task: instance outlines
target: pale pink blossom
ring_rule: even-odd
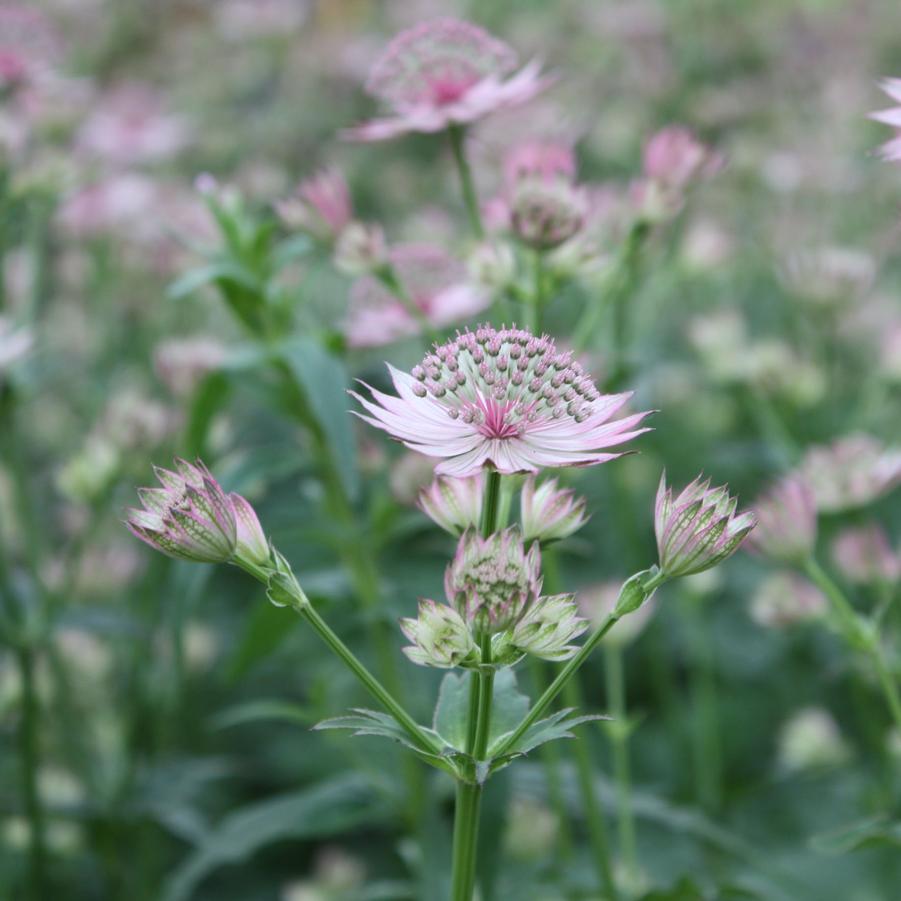
[[[506,153],[503,162],[504,179],[507,191],[513,191],[518,183],[525,178],[539,178],[547,181],[559,178],[572,182],[576,176],[576,161],[573,149],[570,144],[557,141],[546,141],[528,140],[515,145]]]
[[[275,207],[282,221],[291,228],[301,229],[310,233],[320,240],[334,241],[354,217],[349,189],[343,174],[335,167],[329,167],[300,182],[291,196],[276,202]]]
[[[817,535],[817,502],[813,491],[808,483],[795,474],[784,478],[773,486],[756,504],[754,510],[757,517],[757,527],[749,536],[748,545],[760,553],[777,560],[792,563],[803,563],[809,558],[815,547]]]
[[[781,628],[823,617],[828,609],[828,601],[819,589],[803,576],[790,571],[772,573],[760,584],[751,600],[750,611],[752,619],[760,625],[771,628]]]
[[[399,297],[375,275],[368,275],[356,281],[351,289],[351,301],[345,328],[348,344],[353,347],[380,346],[421,332],[424,320],[437,329],[468,319],[482,311],[491,303],[491,296],[472,282],[463,263],[452,257],[440,247],[423,244],[402,244],[389,249],[388,260],[407,297]],[[407,305],[411,304],[422,314],[418,316]]]
[[[849,581],[864,584],[878,583],[893,584],[901,577],[901,560],[892,548],[888,538],[883,529],[877,523],[869,523],[864,525],[847,528],[838,534],[832,544],[832,553],[836,564]]]
[[[397,394],[393,396],[371,388],[372,401],[353,394],[368,413],[357,415],[417,452],[441,459],[435,470],[439,475],[468,476],[489,465],[503,473],[536,472],[543,467],[584,466],[607,462],[622,454],[607,451],[648,430],[638,426],[649,413],[643,412],[612,420],[632,394],[600,395],[591,378],[569,353],[559,353],[553,341],[516,328],[495,329],[486,325],[436,346],[409,374],[388,366]]]
[[[643,150],[643,173],[648,178],[674,188],[683,189],[691,182],[699,178],[715,173],[722,166],[722,159],[710,147],[699,140],[690,129],[677,125],[665,127],[653,135],[646,143]]]
[[[880,83],[880,89],[898,105],[871,113],[869,118],[887,125],[895,129],[895,136],[880,147],[878,153],[882,159],[891,162],[901,162],[901,78],[885,78]]]
[[[117,86],[98,100],[97,105],[82,126],[76,142],[82,151],[117,165],[133,165],[139,163],[155,162],[172,157],[184,147],[188,138],[187,126],[181,118],[167,112],[161,96],[149,86],[138,83],[128,83]]]
[[[42,79],[60,63],[62,47],[58,33],[43,13],[29,4],[4,3],[0,8],[0,89],[6,89],[24,87]]]
[[[121,173],[96,183],[78,189],[64,199],[58,213],[59,222],[64,230],[74,237],[87,238],[132,227],[148,218],[147,214],[154,206],[158,198],[157,184],[146,176],[135,173]]]
[[[517,65],[517,57],[512,48],[471,23],[443,17],[399,33],[373,67],[365,89],[392,111],[393,117],[370,121],[345,132],[345,138],[358,141],[380,141],[413,132],[435,133],[454,125],[465,125],[499,110],[518,106],[532,99],[550,83],[550,79],[541,76],[539,63],[533,61],[511,76]]]

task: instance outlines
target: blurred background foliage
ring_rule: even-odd
[[[559,74],[559,84],[528,107],[484,122],[470,142],[476,181],[489,197],[504,149],[514,140],[545,136],[576,142],[581,179],[624,186],[639,173],[642,143],[664,124],[686,123],[725,156],[726,166],[697,191],[677,221],[650,236],[630,306],[629,382],[639,409],[659,409],[635,456],[565,477],[587,499],[592,521],[553,555],[567,591],[618,580],[653,561],[652,500],[661,469],[679,486],[702,470],[749,502],[814,446],[856,432],[898,442],[901,329],[898,207],[901,173],[872,154],[886,130],[865,118],[880,102],[876,79],[901,72],[901,7],[890,0],[455,3],[273,0],[47,0],[27,5],[49,29],[32,50],[53,72],[43,88],[1,100],[3,289],[0,364],[0,527],[15,629],[6,620],[0,658],[0,897],[23,898],[29,841],[19,750],[25,708],[21,648],[27,645],[37,700],[38,792],[46,815],[45,898],[331,901],[443,897],[452,795],[449,780],[420,773],[422,808],[433,818],[413,831],[401,755],[386,744],[309,728],[362,702],[358,687],[307,631],[236,570],[191,567],[149,554],[119,523],[152,464],[202,453],[227,488],[246,494],[323,614],[360,655],[393,673],[411,707],[426,721],[439,676],[404,660],[395,624],[422,597],[438,597],[452,544],[411,503],[426,474],[417,461],[349,417],[351,378],[384,385],[383,359],[408,368],[423,354],[420,338],[367,350],[347,348],[341,331],[350,285],[318,245],[279,226],[271,205],[318,168],[337,164],[347,176],[359,217],[384,224],[390,242],[430,240],[464,258],[471,248],[447,144],[422,136],[376,145],[344,145],[335,135],[373,112],[361,85],[374,58],[399,28],[448,12],[471,18]],[[776,629],[752,614],[773,568],[743,553],[709,578],[661,590],[652,619],[624,650],[640,875],[631,893],[649,899],[896,899],[901,885],[901,743],[868,674],[830,631],[808,624]],[[485,831],[495,898],[599,898],[570,750],[527,760],[492,785]],[[830,562],[831,538],[847,525],[880,522],[898,548],[901,520],[891,495],[863,509],[822,519],[821,558]],[[226,247],[194,178],[210,172],[231,217],[252,229]],[[583,729],[610,817],[616,800],[609,735],[594,726]],[[547,331],[566,336],[592,283],[572,283],[547,306]],[[271,331],[246,329],[234,315],[242,292],[267,297]],[[581,679],[587,707],[608,709],[602,657]],[[596,372],[606,367],[603,335],[593,349]],[[897,637],[899,613],[891,609],[883,627]],[[875,599],[860,589],[860,610]]]

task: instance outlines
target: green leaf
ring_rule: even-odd
[[[571,716],[575,708],[568,708],[556,712],[550,716],[532,725],[509,751],[499,760],[503,766],[517,756],[522,755],[545,743],[559,739],[574,737],[572,730],[578,726],[587,722],[609,719],[607,716],[594,714],[590,715]],[[508,729],[505,733],[498,735],[489,748],[489,757],[492,752],[513,729]]]
[[[257,292],[260,288],[258,280],[247,270],[234,261],[230,260],[219,260],[191,270],[168,286],[167,293],[168,298],[172,300],[182,300],[204,286],[221,280],[234,282],[250,291]]]
[[[384,801],[369,782],[358,774],[348,774],[303,791],[277,797],[241,808],[225,817],[203,840],[199,846],[175,872],[166,885],[163,894],[164,901],[185,901],[208,875],[223,865],[239,863],[267,845],[280,841],[307,839],[338,835],[358,827],[378,822],[384,815]]]
[[[279,270],[288,264],[308,254],[314,245],[309,237],[303,234],[296,234],[278,243],[272,253],[272,259],[275,269]]]
[[[214,729],[223,729],[261,720],[277,720],[290,722],[307,727],[312,726],[316,715],[312,710],[290,702],[273,699],[268,700],[260,700],[231,706],[217,714],[211,719],[211,724]]]
[[[344,364],[337,358],[329,353],[316,341],[307,337],[295,337],[281,346],[282,354],[296,380],[304,392],[311,413],[322,430],[333,455],[333,461],[349,498],[356,498],[359,492],[359,478],[355,438],[353,432],[347,392],[349,380]]]
[[[489,735],[489,748],[496,743],[498,738],[513,731],[526,715],[529,709],[530,703],[528,696],[518,691],[515,672],[510,666],[501,670],[496,674],[493,690],[492,714]]]
[[[442,680],[434,714],[433,729],[445,745],[460,752],[465,752],[467,743],[470,688],[470,679],[476,675],[448,673]]]
[[[242,630],[242,639],[232,656],[228,670],[229,679],[235,680],[241,677],[257,663],[274,651],[300,622],[300,618],[291,616],[270,604],[256,604],[247,624]]]
[[[230,381],[223,372],[211,372],[197,387],[189,409],[185,431],[185,444],[189,458],[206,456],[207,440],[212,422],[216,415],[224,406],[230,391]]]
[[[887,844],[901,847],[901,821],[890,822],[885,815],[878,815],[814,836],[810,840],[811,847],[820,853],[832,855],[840,855],[869,846]]]

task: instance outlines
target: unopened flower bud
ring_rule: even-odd
[[[237,541],[236,556],[258,566],[267,566],[271,561],[271,551],[267,540],[255,511],[248,501],[237,493],[230,493],[228,498],[233,507],[237,529]]]
[[[408,658],[417,664],[442,668],[471,665],[479,661],[479,653],[467,624],[454,608],[430,600],[421,600],[419,606],[418,618],[403,618],[400,623],[404,634],[413,644],[403,649]]]
[[[691,575],[711,568],[731,556],[755,525],[755,515],[747,512],[735,516],[737,500],[729,495],[725,487],[710,488],[709,480],[702,483],[699,476],[674,499],[663,474],[660,481],[655,508],[655,526],[660,568],[668,578]]]
[[[176,459],[177,473],[155,467],[155,472],[163,487],[138,489],[145,510],[129,509],[125,524],[134,535],[169,556],[200,562],[226,562],[234,556],[237,546],[237,525],[233,505],[209,471],[199,460],[194,464]]]
[[[513,628],[510,637],[510,644],[522,653],[528,653],[545,660],[562,661],[574,655],[579,647],[571,643],[588,629],[590,623],[578,615],[578,608],[572,595],[555,595],[541,598],[529,608]]]
[[[819,618],[827,612],[828,602],[820,590],[805,578],[793,572],[777,572],[767,577],[758,588],[751,600],[751,616],[760,625],[773,628],[780,628]]]
[[[341,172],[333,167],[321,171],[300,183],[293,195],[275,203],[277,213],[287,227],[305,231],[322,241],[334,241],[351,221],[353,213],[348,186]]]
[[[526,554],[519,531],[512,528],[485,538],[471,531],[461,536],[456,554],[445,575],[445,588],[447,596],[459,612],[478,631],[499,632],[513,626],[538,597],[541,585],[540,556],[537,543]]]
[[[585,223],[587,212],[587,201],[583,191],[566,180],[558,179],[550,181],[530,177],[519,182],[512,201],[511,220],[513,230],[522,242],[539,250],[548,250],[559,246],[579,232]]]
[[[537,486],[535,478],[530,476],[523,486],[521,494],[521,519],[523,539],[526,543],[536,540],[545,543],[562,539],[571,535],[583,526],[587,520],[584,498],[576,497],[571,490],[560,489],[556,480],[550,479]]]
[[[342,231],[335,244],[334,262],[337,269],[347,275],[352,276],[366,275],[375,271],[386,264],[388,257],[387,243],[381,226],[354,221],[347,225]]]
[[[445,531],[458,536],[470,528],[477,528],[479,523],[484,489],[484,476],[480,473],[473,476],[461,478],[442,476],[436,477],[430,485],[420,491],[417,502],[420,509]]]
[[[474,248],[467,261],[467,266],[470,277],[477,285],[492,291],[501,291],[514,281],[516,274],[516,262],[513,250],[507,243],[495,242],[485,242]]]

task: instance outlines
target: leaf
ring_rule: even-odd
[[[507,734],[515,729],[528,712],[530,704],[528,696],[518,691],[515,672],[510,666],[501,670],[497,673],[494,684],[491,723],[489,734],[489,747],[494,744],[501,735]]]
[[[443,679],[440,687],[434,715],[433,728],[445,746],[465,753],[467,743],[470,688],[470,679],[475,678],[474,674],[462,674],[448,673]]]
[[[559,739],[573,737],[572,729],[587,722],[610,719],[606,716],[594,714],[590,715],[570,716],[576,708],[568,708],[556,712],[550,716],[533,724],[504,756],[498,759],[503,766],[517,756],[522,755],[545,743]],[[503,734],[498,736],[489,748],[489,757],[493,750],[513,729],[509,729]]]
[[[271,604],[256,604],[245,626],[242,630],[242,639],[232,656],[228,670],[229,679],[236,680],[245,674],[251,667],[274,651],[300,622],[299,618],[291,616]]]
[[[251,291],[259,291],[259,284],[256,278],[248,271],[232,260],[220,260],[191,270],[169,285],[166,293],[169,299],[180,300],[190,295],[203,286],[222,280],[232,281]]]
[[[292,373],[304,392],[311,412],[323,432],[334,457],[333,461],[349,498],[355,499],[359,492],[356,446],[350,415],[347,392],[349,381],[345,366],[340,360],[323,349],[317,341],[306,337],[297,337],[282,345],[282,354]]]
[[[341,776],[312,788],[249,805],[228,815],[214,828],[167,882],[163,895],[164,901],[185,901],[208,875],[223,865],[241,862],[262,848],[277,841],[308,839],[341,834],[359,826],[377,823],[384,815],[384,801],[366,779],[357,774]]]
[[[835,855],[843,854],[869,846],[883,844],[901,846],[901,822],[888,822],[886,815],[878,815],[814,836],[810,840],[810,845],[816,851],[824,854]]]
[[[278,243],[272,251],[272,261],[275,269],[279,270],[288,264],[308,254],[313,246],[309,237],[303,234],[296,234]]]
[[[315,719],[315,713],[311,710],[290,702],[275,699],[254,701],[229,707],[214,716],[211,721],[213,729],[224,729],[261,720],[279,720],[309,727]]]

